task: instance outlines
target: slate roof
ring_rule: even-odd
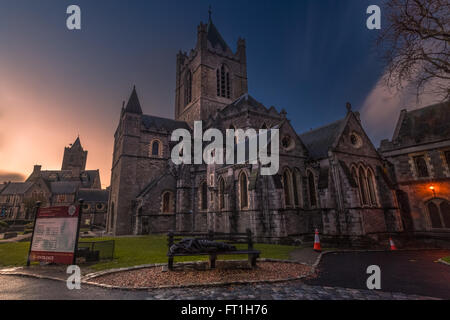
[[[239,112],[246,108],[252,110],[261,112],[270,113],[271,115],[281,117],[274,107],[266,108],[263,104],[259,102],[249,94],[245,93],[230,104],[226,106],[217,113],[221,115],[226,116],[231,114],[234,112]]]
[[[450,101],[447,102],[433,105],[419,109],[407,111],[400,125],[397,136],[393,138],[395,139],[399,145],[406,146],[423,143],[438,141],[445,139],[450,139]]]
[[[169,173],[166,173],[159,176],[151,181],[141,190],[137,196],[137,198],[138,198],[144,195],[154,187],[165,177],[169,175]]]
[[[330,124],[305,133],[298,135],[303,142],[307,148],[310,156],[314,159],[322,159],[328,157],[328,152],[331,147],[336,140],[346,122],[345,119],[341,119]]]
[[[52,182],[50,183],[50,187],[52,194],[72,194],[76,193],[80,185],[80,182],[70,181],[60,181],[56,182]]]
[[[215,26],[212,22],[211,20],[210,20],[207,27],[207,38],[210,43],[211,43],[212,47],[216,47],[218,43],[219,44],[223,51],[227,51],[229,47],[223,38],[220,34]]]
[[[133,90],[126,106],[125,111],[130,113],[141,114],[143,113],[142,110],[135,86],[134,88],[133,86]]]
[[[32,182],[20,182],[18,183],[9,183],[6,187],[1,193],[3,195],[8,195],[23,194],[27,192],[28,190],[33,184]]]
[[[142,118],[142,123],[145,127],[147,129],[160,130],[173,131],[173,130],[181,128],[189,130],[190,129],[189,125],[185,122],[183,121],[179,121],[171,119],[147,115],[143,115]]]
[[[108,202],[109,196],[109,192],[108,190],[104,190],[84,189],[80,189],[78,193],[78,198],[82,199],[86,202]]]
[[[83,187],[88,188],[92,187],[93,183],[99,178],[99,170],[89,170],[81,171],[80,176],[72,176],[72,170],[41,170],[39,175],[31,175],[26,181],[36,181],[40,176],[48,183],[61,181],[80,182],[82,183]],[[52,178],[53,174],[57,177]],[[82,176],[86,173],[86,177]],[[70,175],[67,178],[66,175]]]

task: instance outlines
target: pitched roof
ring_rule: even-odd
[[[142,110],[138,96],[135,87],[133,87],[133,90],[126,106],[125,111],[129,113],[142,114]]]
[[[8,195],[23,194],[27,192],[29,188],[33,185],[33,182],[20,182],[18,183],[9,183],[6,187],[1,193],[3,195]]]
[[[181,128],[189,130],[190,127],[187,123],[183,121],[179,121],[171,119],[147,115],[143,115],[142,118],[142,123],[146,129],[160,130],[173,131],[173,130]]]
[[[328,157],[328,152],[338,137],[346,123],[345,118],[327,125],[305,133],[299,135],[301,139],[307,148],[310,156],[314,159],[320,159]]]
[[[210,20],[207,27],[207,38],[208,40],[211,44],[214,49],[217,45],[217,43],[221,47],[223,51],[227,51],[229,47],[223,38],[220,34],[216,27],[213,23],[212,20]]]
[[[86,202],[107,202],[109,198],[109,192],[108,190],[104,190],[84,189],[80,189],[78,192],[78,197],[82,199]]]
[[[218,111],[217,115],[220,114],[223,116],[229,115],[235,112],[240,112],[246,108],[250,110],[268,113],[274,116],[281,117],[274,107],[267,108],[248,93],[245,93],[234,101],[222,109]]]
[[[401,117],[398,130],[393,138],[398,145],[406,146],[423,143],[427,143],[450,138],[450,101],[441,103],[410,111],[404,111],[404,113]]]
[[[50,185],[51,192],[54,194],[72,194],[76,193],[80,185],[80,182],[72,181],[59,181],[55,182],[51,182]]]
[[[39,172],[39,175],[31,175],[26,181],[35,181],[39,178],[42,177],[45,181],[49,183],[54,182],[61,182],[65,181],[72,182],[81,182],[84,188],[89,188],[100,178],[99,174],[99,170],[89,170],[81,171],[79,176],[73,176],[71,170],[44,170]]]

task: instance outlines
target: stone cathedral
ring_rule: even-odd
[[[393,186],[383,160],[363,129],[358,112],[353,112],[350,104],[343,108],[343,119],[301,134],[295,131],[285,110],[265,106],[248,93],[246,43],[244,39],[238,39],[236,53],[229,47],[210,18],[207,24],[200,23],[197,32],[197,43],[189,53],[179,52],[176,58],[176,75],[175,120],[143,114],[136,87],[122,109],[119,122],[115,135],[107,229],[113,235],[164,233],[170,230],[183,232],[212,230],[216,232],[243,232],[250,228],[259,242],[279,242],[300,241],[310,238],[316,228],[331,238],[353,241],[375,238],[379,235],[402,230],[401,219]],[[173,130],[180,128],[192,130],[193,121],[203,121],[203,131],[213,127],[223,131],[230,129],[245,129],[278,128],[280,133],[280,172],[272,176],[261,176],[258,165],[248,163],[236,165],[174,165],[170,157],[175,143],[170,140]]]

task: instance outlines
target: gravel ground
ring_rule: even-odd
[[[259,262],[256,268],[252,270],[241,266],[236,266],[231,268],[229,264],[217,264],[217,268],[213,270],[203,268],[203,270],[193,270],[193,266],[185,265],[182,270],[166,271],[161,267],[156,267],[127,271],[110,274],[90,279],[91,282],[110,285],[134,288],[145,287],[173,286],[193,284],[203,284],[220,282],[225,283],[241,281],[256,281],[279,280],[294,278],[307,275],[311,272],[311,267],[301,264],[277,262]]]

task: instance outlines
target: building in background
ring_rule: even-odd
[[[49,185],[42,179],[39,179],[33,182],[11,182],[5,183],[5,187],[0,193],[0,208],[1,214],[0,218],[10,220],[28,220],[33,219],[34,209],[36,201],[40,201],[45,205],[50,203],[51,193]]]
[[[394,181],[401,214],[401,220],[405,231],[416,234],[430,233],[436,237],[450,237],[450,102],[446,102],[411,111],[402,110],[391,141],[383,140],[379,150],[389,164],[389,172]]]
[[[109,190],[87,189],[79,189],[77,195],[79,199],[83,199],[84,201],[82,209],[82,225],[86,227],[93,226],[101,227],[102,228],[106,227],[106,218],[108,205],[109,195]]]
[[[105,212],[107,207],[108,190],[101,190],[101,184],[99,170],[85,170],[87,158],[87,151],[84,150],[78,137],[73,144],[65,148],[64,153],[63,162],[61,170],[42,170],[42,166],[36,164],[33,171],[26,181],[16,183],[6,182],[0,189],[0,210],[1,218],[9,220],[28,220],[33,219],[34,209],[36,201],[40,201],[43,206],[66,206],[76,203],[80,197],[80,193],[88,195],[91,201],[96,201],[94,208],[101,208],[93,213],[100,213],[93,221],[101,226],[105,226],[105,221],[100,220],[105,218],[104,210]],[[94,195],[90,195],[86,190],[93,190]],[[85,220],[91,219],[91,212]]]

